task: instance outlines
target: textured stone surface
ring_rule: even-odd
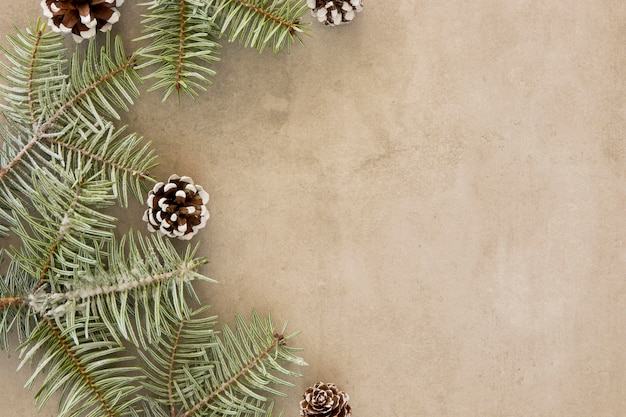
[[[233,45],[225,45],[212,87],[196,101],[160,103],[159,94],[144,94],[126,117],[131,129],[153,141],[162,163],[156,173],[165,180],[171,173],[191,176],[211,194],[211,221],[199,234],[200,252],[211,260],[203,272],[221,282],[200,292],[227,323],[235,313],[271,312],[277,320],[289,318],[290,329],[304,331],[296,340],[310,366],[277,407],[295,417],[303,389],[320,380],[335,383],[349,394],[354,415],[478,417],[526,416],[620,417],[626,408],[626,215],[625,81],[626,3],[616,0],[587,2],[475,0],[437,2],[390,0],[367,2],[352,24],[331,28],[314,23],[305,48],[295,46],[290,54],[259,53]],[[32,394],[19,388],[27,374],[14,375],[17,357],[0,361],[2,417],[33,415]],[[36,0],[0,15],[4,34],[40,14]],[[136,37],[140,7],[127,1],[113,30]],[[130,209],[121,226],[141,227],[141,207]],[[48,406],[41,416],[54,416],[54,406]]]

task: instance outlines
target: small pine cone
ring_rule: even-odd
[[[304,417],[351,417],[351,406],[347,403],[350,397],[344,392],[339,390],[336,385],[329,383],[317,382],[313,387],[309,387],[305,392],[300,403],[300,415]]]
[[[169,237],[174,237],[184,240],[189,240],[202,228],[206,225],[209,215],[206,205],[209,199],[209,195],[200,185],[195,185],[192,179],[186,176],[171,175],[166,183],[158,182],[148,194],[147,203],[149,208],[144,212],[143,220],[148,222],[148,229],[152,232],[157,230]]]
[[[49,25],[54,32],[71,33],[76,42],[80,42],[85,39],[95,36],[97,29],[105,32],[111,29],[112,25],[119,20],[120,14],[116,7],[120,7],[125,0],[41,0],[41,5],[44,16],[49,18]]]
[[[307,5],[311,10],[311,14],[320,22],[330,26],[336,26],[342,24],[349,23],[355,18],[355,13],[360,12],[363,8],[363,4],[362,0],[307,0]]]

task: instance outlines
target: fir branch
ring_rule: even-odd
[[[22,201],[4,187],[2,189],[16,223],[12,230],[22,239],[22,247],[15,250],[14,259],[20,262],[23,268],[37,280],[33,292],[47,283],[52,291],[56,291],[64,279],[72,279],[80,265],[94,265],[100,263],[104,254],[101,248],[103,243],[111,239],[114,218],[96,210],[111,204],[114,197],[111,193],[111,183],[97,179],[99,174],[88,178],[80,168],[65,171],[59,167],[53,171],[40,170],[31,174],[30,184],[20,184],[23,188],[18,190],[23,194],[30,197],[33,204],[32,208],[35,213],[29,213]]]
[[[184,412],[181,417],[189,417],[197,412],[202,408],[229,388],[235,385],[247,374],[252,370],[268,355],[284,343],[284,335],[275,334],[271,344],[267,346],[247,363],[245,366],[215,389],[199,401],[190,409]]]
[[[44,321],[47,327],[53,335],[56,342],[73,366],[73,368],[79,375],[85,384],[89,387],[106,416],[111,417],[117,417],[112,408],[105,399],[101,391],[85,368],[70,347],[68,342],[62,337],[61,333],[52,320],[48,318],[44,318]]]
[[[290,33],[293,34],[296,30],[296,26],[299,22],[299,20],[291,21],[287,21],[278,16],[271,13],[261,7],[255,5],[244,0],[233,0],[239,3],[244,7],[252,10],[256,13],[262,15],[264,18],[272,20],[278,24],[288,28]]]
[[[7,101],[2,107],[7,110],[6,117],[15,122],[23,123],[27,126],[34,126],[37,122],[43,106],[41,90],[46,89],[58,90],[62,87],[65,76],[60,73],[60,69],[67,61],[65,57],[67,51],[63,44],[60,34],[45,31],[45,25],[38,20],[34,26],[27,29],[25,33],[15,29],[16,34],[6,38],[13,49],[12,52],[4,48],[2,50],[12,66],[0,63],[2,70],[0,77],[8,84],[0,86],[3,91],[3,98]]]
[[[63,287],[68,291],[38,291],[31,295],[31,306],[36,312],[56,318],[60,326],[70,328],[78,316],[100,321],[114,334],[131,341],[136,345],[146,346],[146,342],[152,342],[160,337],[164,323],[172,316],[184,321],[190,314],[185,295],[197,298],[190,283],[195,280],[214,281],[196,272],[197,268],[207,261],[202,258],[194,258],[195,251],[189,250],[182,256],[177,254],[171,243],[163,238],[155,237],[148,239],[137,236],[137,243],[130,233],[122,237],[121,242],[111,241],[107,257],[107,264],[96,264],[92,270],[79,268],[70,279],[56,282],[56,287]],[[90,332],[88,324],[83,330],[86,334]]]
[[[43,374],[43,380],[35,398],[39,407],[43,406],[53,393],[60,391],[62,401],[59,410],[59,417],[66,417],[79,415],[105,417],[117,417],[135,415],[132,405],[140,400],[136,394],[139,389],[137,382],[137,368],[123,365],[134,360],[132,356],[123,356],[126,348],[108,340],[110,336],[102,325],[92,324],[93,331],[90,338],[80,338],[77,342],[68,336],[72,333],[62,329],[50,318],[44,317],[22,347],[22,360],[19,369],[36,357],[36,353],[43,351],[38,363],[26,384],[28,388],[32,387],[39,376]],[[84,326],[83,320],[78,320],[73,326]]]
[[[128,204],[128,189],[138,200],[143,201],[143,191],[147,184],[156,182],[149,172],[156,166],[156,158],[149,142],[144,143],[142,138],[133,133],[123,136],[125,129],[115,129],[112,124],[108,124],[96,137],[81,135],[66,135],[62,138],[54,137],[46,137],[45,142],[57,148],[57,155],[65,154],[74,155],[90,162],[94,168],[106,172],[109,179],[113,184],[114,194],[118,196],[119,203],[125,208]]]
[[[185,320],[181,320],[181,321],[173,341],[168,372],[167,386],[169,406],[170,408],[170,417],[176,417],[176,406],[174,396],[174,372],[176,364],[176,359],[177,353],[179,349],[183,328],[186,322]]]
[[[33,85],[34,83],[34,77],[37,60],[38,53],[40,48],[41,39],[43,35],[43,28],[39,28],[36,33],[36,36],[32,51],[28,68],[28,85],[27,89],[28,99],[28,105],[30,117],[32,125],[35,125],[36,121],[35,112],[35,106],[33,97],[34,91]]]
[[[53,241],[50,249],[47,254],[43,265],[40,272],[38,282],[35,287],[35,291],[45,283],[48,275],[48,272],[52,264],[54,256],[58,252],[59,246],[70,228],[71,220],[74,215],[76,208],[78,204],[80,195],[83,189],[85,182],[85,178],[80,178],[73,188],[74,190],[74,194],[71,199],[59,225],[56,237]]]
[[[214,318],[197,318],[197,313],[184,320],[170,320],[168,335],[148,351],[140,353],[146,364],[146,374],[145,387],[156,401],[168,407],[170,416],[189,417],[199,414],[205,415],[205,409],[225,415],[236,415],[269,411],[273,403],[260,393],[281,394],[279,390],[272,388],[272,384],[292,385],[274,374],[299,375],[282,367],[278,362],[284,362],[305,365],[304,361],[291,353],[294,349],[287,346],[287,340],[294,336],[286,336],[276,331],[269,317],[263,321],[254,311],[251,323],[246,323],[241,317],[237,317],[234,331],[227,326],[223,326],[223,337],[212,331]]]
[[[15,329],[17,333],[19,342],[23,341],[30,333],[31,318],[30,311],[27,300],[27,295],[34,284],[34,280],[31,275],[27,274],[18,262],[12,260],[7,269],[6,275],[0,277],[0,297],[3,301],[0,310],[0,348],[9,352],[9,332]]]
[[[13,307],[17,307],[25,304],[26,300],[20,297],[0,297],[0,311],[1,311],[7,308]]]
[[[38,301],[32,303],[35,311],[51,316],[61,317],[69,311],[65,308],[58,307],[80,304],[87,302],[96,297],[124,294],[134,291],[139,291],[151,286],[157,286],[163,283],[180,277],[183,280],[191,279],[187,275],[205,262],[202,260],[196,260],[191,263],[182,265],[176,269],[160,274],[152,276],[142,277],[132,281],[128,276],[121,276],[116,283],[109,285],[101,285],[81,286],[77,289],[61,293],[51,292],[44,292],[37,295],[35,294],[41,285],[36,286],[32,297]],[[94,277],[88,277],[82,273],[81,278],[91,283],[94,281]]]
[[[180,93],[184,92],[193,97],[197,96],[199,91],[205,91],[210,77],[216,73],[209,66],[218,61],[217,55],[220,46],[217,42],[216,26],[212,23],[209,6],[202,0],[155,0],[142,4],[148,7],[148,13],[143,16],[144,35],[136,41],[149,40],[149,44],[139,49],[136,53],[143,58],[137,67],[139,69],[152,68],[144,78],[157,80],[148,90],[164,89],[163,102],[175,91],[180,98]]]
[[[186,18],[185,14],[186,4],[185,0],[180,0],[179,23],[178,21],[179,27],[178,33],[179,39],[178,52],[176,66],[175,89],[180,92],[182,85],[183,69],[185,46],[185,28]]]
[[[30,140],[15,156],[8,164],[0,168],[0,180],[2,180],[22,159],[36,144],[41,138],[37,136],[33,136]]]
[[[213,329],[216,317],[198,317],[207,309],[205,307],[190,314],[189,318],[180,320],[173,317],[163,322],[163,326],[169,329],[158,342],[151,345],[149,350],[140,350],[139,353],[145,363],[144,372],[146,376],[144,386],[151,394],[150,399],[154,402],[167,406],[169,416],[177,417],[179,408],[185,405],[187,398],[192,396],[197,387],[194,381],[201,381],[213,369],[206,351],[214,345],[215,336]]]
[[[62,83],[64,87],[58,90],[40,91],[40,95],[46,95],[47,106],[42,106],[47,109],[56,108],[54,112],[46,117],[39,123],[32,124],[30,120],[28,124],[32,129],[29,140],[13,157],[6,165],[0,168],[0,181],[13,170],[17,164],[43,140],[51,136],[55,132],[57,124],[61,124],[65,127],[56,133],[61,135],[74,125],[77,117],[96,134],[100,131],[95,124],[99,124],[105,128],[101,120],[101,114],[109,117],[120,118],[113,106],[125,109],[124,99],[128,101],[132,100],[128,92],[138,95],[134,82],[133,68],[136,63],[136,57],[126,58],[123,52],[120,38],[116,38],[114,51],[111,50],[110,41],[107,36],[107,42],[101,49],[99,58],[96,53],[95,41],[91,39],[86,59],[79,65],[81,59],[77,52],[74,56],[72,62],[72,72],[67,83]],[[31,40],[32,44],[37,44],[37,38]],[[110,55],[115,55],[115,62],[111,60]],[[19,120],[18,115],[13,118]],[[34,93],[29,91],[29,95]]]
[[[304,0],[205,0],[214,5],[214,20],[219,28],[221,37],[227,34],[229,42],[237,40],[245,46],[255,48],[262,53],[266,47],[270,46],[275,53],[285,48],[289,51],[294,39],[303,44],[301,36],[305,28],[300,19],[308,8]]]

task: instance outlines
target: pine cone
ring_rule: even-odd
[[[363,8],[363,4],[362,0],[307,0],[307,5],[311,10],[311,14],[318,19],[318,21],[326,25],[335,26],[345,23],[351,22],[354,18],[356,12],[360,12]]]
[[[345,392],[339,391],[335,384],[329,383],[318,382],[313,387],[309,387],[303,395],[303,399],[300,403],[300,415],[304,417],[351,417],[351,407],[347,404],[349,397]]]
[[[209,199],[209,195],[200,185],[195,185],[192,179],[186,176],[171,175],[166,184],[162,182],[157,183],[149,193],[147,200],[148,209],[144,213],[143,220],[148,222],[148,229],[152,232],[159,230],[168,237],[176,237],[183,240],[189,240],[202,228],[206,225],[209,215],[206,205]]]
[[[49,18],[49,25],[54,32],[71,33],[76,42],[80,42],[84,39],[93,37],[98,29],[105,32],[111,29],[112,25],[119,20],[120,14],[116,7],[120,7],[125,0],[41,0],[41,5],[44,16]]]

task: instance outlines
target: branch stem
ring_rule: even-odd
[[[26,303],[26,302],[27,301],[20,297],[4,297],[0,298],[0,311],[2,311],[7,308],[13,306],[17,306],[22,305]]]
[[[49,143],[60,146],[73,152],[75,152],[87,157],[92,160],[98,161],[104,165],[107,165],[123,172],[129,173],[129,174],[141,177],[143,179],[150,179],[150,174],[146,171],[133,169],[111,160],[109,160],[97,154],[76,146],[64,142],[51,137],[44,139]]]
[[[77,301],[97,295],[104,295],[114,293],[128,292],[136,289],[165,281],[173,277],[178,275],[182,276],[200,266],[202,262],[198,261],[161,274],[137,280],[99,287],[77,289],[69,292],[63,293],[62,296],[65,300]]]

